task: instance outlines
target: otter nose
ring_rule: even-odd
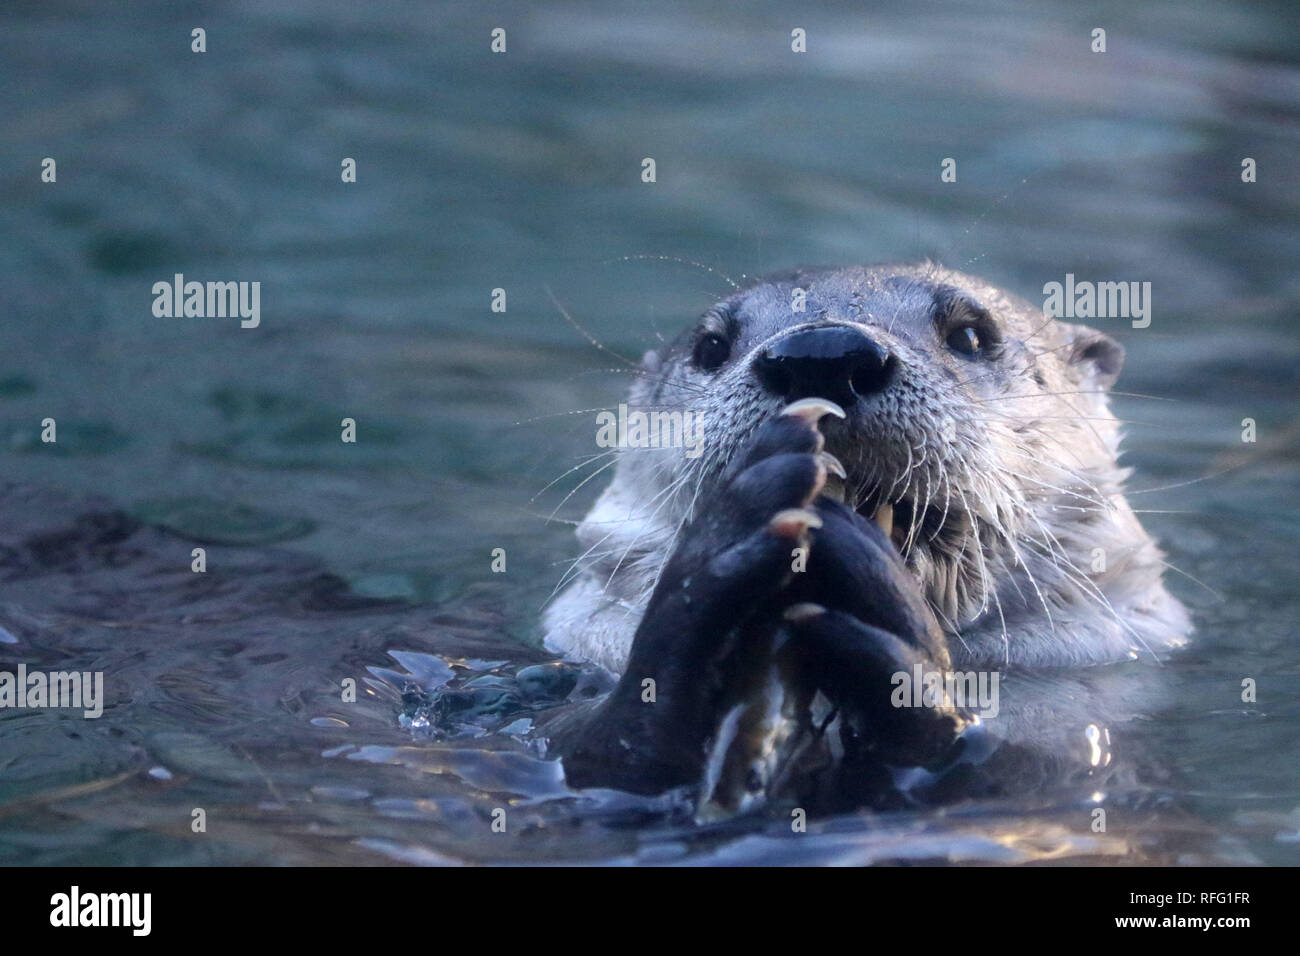
[[[759,380],[768,391],[789,401],[807,397],[827,397],[846,408],[862,397],[882,391],[892,378],[897,359],[860,330],[846,326],[828,325],[795,331],[777,340],[756,357],[752,367]]]

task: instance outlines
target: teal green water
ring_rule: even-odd
[[[0,862],[273,862],[579,859],[866,861],[901,856],[1004,860],[1119,852],[1028,803],[953,824],[923,818],[833,820],[798,845],[762,826],[707,835],[602,824],[621,804],[572,796],[509,735],[437,745],[398,726],[388,650],[470,661],[533,660],[537,613],[577,550],[569,527],[602,484],[581,470],[546,487],[587,453],[595,409],[615,403],[628,378],[618,363],[672,335],[741,277],[799,264],[931,259],[982,274],[1029,298],[1065,274],[1152,282],[1152,327],[1107,326],[1129,349],[1119,400],[1141,508],[1179,570],[1170,581],[1198,616],[1197,643],[1166,671],[1175,704],[1138,725],[1177,771],[1138,800],[1153,850],[1170,857],[1298,862],[1300,653],[1295,644],[1300,427],[1297,423],[1297,31],[1292,5],[965,4],[789,5],[312,3],[108,4],[10,4],[0,14],[0,478],[53,489],[49,496],[11,497],[1,530],[66,526],[91,494],[153,526],[139,546],[149,559],[113,577],[109,563],[11,578],[0,592],[0,664],[77,661],[104,667],[112,706],[94,726],[58,714],[0,713]],[[151,286],[180,272],[193,279],[261,281],[261,327],[243,331],[235,319],[155,319]],[[343,611],[317,592],[272,594],[232,576],[198,599],[159,568],[187,568],[196,541],[230,567],[284,582],[329,572],[358,597],[413,602]],[[502,800],[523,808],[528,832],[495,841],[481,822]],[[334,688],[348,675],[376,681],[357,712],[339,708]],[[492,27],[508,28],[508,55],[487,52]],[[809,54],[788,53],[792,27],[808,29]],[[189,832],[195,805],[214,821],[206,838]],[[939,184],[939,160],[957,157],[958,183]],[[1106,26],[1109,53],[1089,53],[1088,32]],[[641,157],[656,157],[658,183],[639,183]],[[207,29],[208,53],[189,52],[191,27]],[[1258,183],[1240,182],[1241,157],[1258,160]],[[342,157],[357,159],[358,183],[339,182]],[[494,547],[510,556],[506,576],[488,572]],[[39,441],[43,418],[58,420],[58,445]],[[1239,701],[1244,677],[1259,680],[1258,703]],[[342,418],[357,420],[358,443],[338,441]],[[44,156],[57,160],[57,183],[39,181]],[[489,310],[495,287],[507,289],[508,312]],[[1259,442],[1241,443],[1244,418],[1258,422]],[[595,348],[561,313],[566,310],[609,351]]]

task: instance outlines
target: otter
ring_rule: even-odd
[[[1123,363],[1123,347],[1097,330],[1061,321],[977,278],[927,263],[917,265],[797,270],[757,280],[717,304],[667,347],[645,355],[628,407],[692,411],[703,439],[702,454],[662,448],[621,449],[613,479],[576,530],[585,554],[579,572],[544,613],[545,646],[569,659],[593,662],[620,676],[609,696],[562,714],[544,727],[571,783],[654,794],[683,784],[697,788],[706,805],[733,810],[782,793],[860,805],[935,800],[997,786],[998,776],[1098,767],[1112,705],[1078,676],[1092,666],[1161,658],[1187,641],[1190,618],[1163,583],[1164,557],[1123,496],[1128,470],[1118,463],[1121,430],[1107,397]],[[1001,707],[983,714],[941,675],[1000,675]],[[905,688],[926,681],[924,706]]]

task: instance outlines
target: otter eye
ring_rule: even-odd
[[[721,336],[713,333],[709,333],[700,337],[695,344],[692,361],[697,368],[710,372],[715,371],[723,365],[730,356],[731,346],[729,342]]]
[[[955,351],[964,355],[972,356],[978,354],[982,346],[980,335],[974,327],[967,325],[953,330],[948,336],[946,341],[947,345]]]

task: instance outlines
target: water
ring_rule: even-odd
[[[902,859],[1300,862],[1300,654],[1294,641],[1297,519],[1296,156],[1300,75],[1293,5],[1112,5],[1086,13],[1071,4],[825,4],[793,14],[786,4],[550,4],[257,3],[13,4],[0,11],[0,316],[0,475],[8,482],[0,525],[0,668],[103,669],[108,706],[99,721],[47,710],[0,712],[0,861],[8,863],[241,863],[569,861],[870,862]],[[542,661],[535,617],[576,550],[570,526],[603,482],[580,470],[542,491],[590,449],[594,409],[614,404],[627,381],[619,363],[670,336],[742,276],[795,265],[925,258],[981,273],[1028,297],[1063,275],[1152,282],[1152,327],[1108,324],[1130,353],[1118,400],[1144,517],[1181,571],[1170,583],[1197,615],[1196,643],[1163,671],[1171,703],[1136,702],[1122,739],[1161,753],[1168,767],[1106,797],[1113,825],[1096,835],[1078,795],[1027,794],[938,814],[854,815],[815,822],[796,839],[782,818],[683,827],[672,806],[605,793],[571,794],[521,734],[463,731],[448,741],[400,725],[402,687]],[[263,326],[241,331],[236,320],[153,319],[151,286],[179,271],[194,279],[261,281]],[[493,26],[508,28],[508,55],[487,53]],[[788,53],[791,27],[808,29],[809,54]],[[1087,52],[1093,26],[1108,28],[1108,54]],[[958,158],[958,183],[938,183],[939,160]],[[207,575],[188,570],[195,543],[207,543]],[[656,157],[659,183],[638,182],[642,157]],[[44,417],[58,420],[58,446],[38,441]],[[358,444],[338,442],[341,418],[357,420]],[[609,350],[597,350],[562,317],[563,308]],[[1240,182],[1241,157],[1258,160],[1259,182]],[[189,52],[192,27],[207,29],[208,53]],[[341,158],[357,159],[358,183],[340,183]],[[42,157],[57,159],[57,183],[39,182]],[[495,287],[508,289],[508,312],[489,311]],[[489,573],[495,547],[508,553],[507,574]],[[1242,679],[1258,681],[1258,702],[1241,702]],[[342,704],[339,686],[350,677],[361,700]],[[1257,422],[1258,442],[1240,441],[1244,418]],[[496,808],[508,813],[506,834],[490,830]]]

